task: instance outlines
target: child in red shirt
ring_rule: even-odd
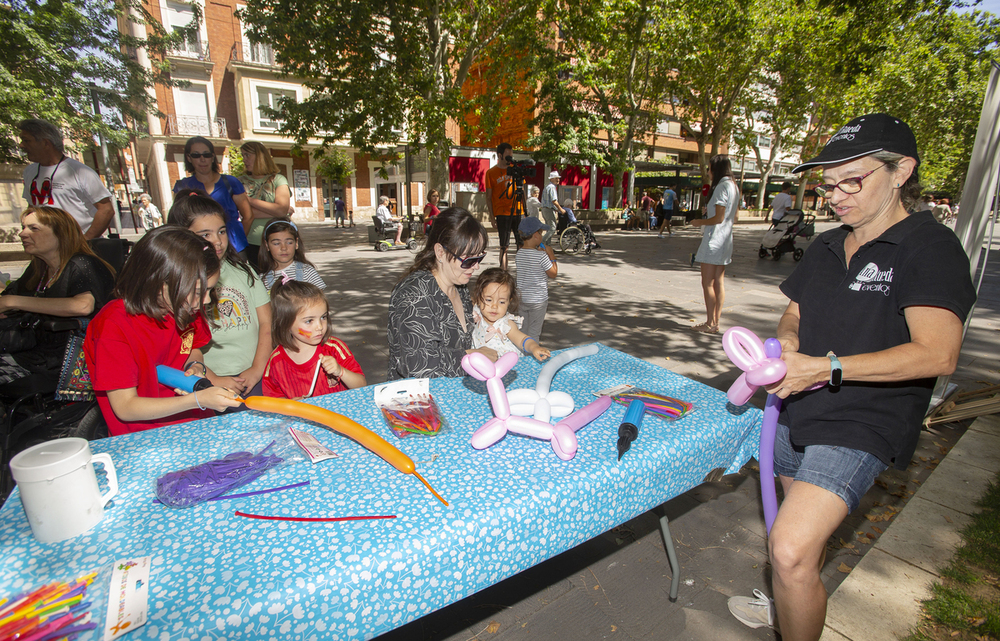
[[[204,308],[219,277],[220,263],[210,244],[188,230],[174,226],[163,226],[150,231],[135,245],[119,276],[114,294],[119,298],[107,304],[88,326],[84,346],[84,354],[97,399],[112,436],[214,416],[213,412],[240,405],[231,389],[216,387],[181,396],[157,381],[156,368],[160,364],[212,379],[215,375],[203,365],[201,347],[209,342],[211,335],[205,317]]]
[[[279,346],[272,352],[263,376],[263,391],[266,396],[300,399],[366,386],[366,381],[362,369],[347,346],[340,340],[330,336],[328,321],[328,303],[322,291],[310,283],[292,280],[286,276],[275,283],[270,292],[273,312],[272,337]]]

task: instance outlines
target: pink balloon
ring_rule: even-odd
[[[472,352],[465,355],[462,360],[462,364],[463,368],[468,374],[481,381],[485,381],[496,376],[496,367],[492,361],[486,356],[479,352]]]
[[[745,372],[767,358],[764,349],[763,342],[751,331],[741,327],[732,327],[723,334],[723,347],[726,354],[734,364]]]
[[[756,366],[745,372],[747,382],[756,386],[766,386],[777,382],[783,379],[787,372],[787,365],[779,358],[767,358]]]
[[[471,439],[471,445],[476,449],[485,449],[493,445],[504,437],[507,433],[507,429],[504,421],[497,418],[493,418],[488,421],[475,432]]]
[[[501,377],[505,376],[516,364],[519,358],[518,352],[509,352],[499,357],[495,364],[496,376]]]
[[[522,435],[543,440],[548,440],[552,438],[553,428],[551,424],[539,421],[532,418],[512,416],[505,420],[508,430]]]
[[[510,409],[505,388],[499,375],[486,380],[486,386],[496,417],[500,419],[507,419],[510,415]]]
[[[553,429],[552,437],[550,442],[554,452],[560,460],[569,461],[574,457],[578,448],[578,443],[575,432],[565,423],[558,423]]]
[[[758,386],[748,384],[746,380],[746,373],[742,373],[729,389],[727,393],[728,400],[738,407],[748,402],[755,392]]]

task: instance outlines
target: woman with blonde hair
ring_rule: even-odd
[[[11,327],[18,318],[28,322],[48,317],[93,317],[110,298],[114,283],[114,269],[95,254],[87,242],[77,221],[62,209],[33,205],[21,214],[22,229],[19,235],[25,252],[32,258],[22,276],[7,287],[0,296],[0,314],[6,327]],[[6,341],[0,347],[0,395],[18,395],[23,390],[10,388],[9,384],[32,375],[38,375],[45,380],[58,378],[70,332],[49,332],[37,324],[32,330],[34,345],[27,347]]]
[[[248,261],[259,271],[258,260],[263,230],[273,218],[284,218],[290,215],[291,194],[287,178],[280,173],[267,149],[261,142],[247,141],[240,147],[244,162],[245,172],[239,179],[247,190],[252,214],[252,220],[247,232],[248,248]]]

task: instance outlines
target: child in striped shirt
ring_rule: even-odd
[[[550,231],[551,227],[532,217],[527,217],[522,219],[519,225],[519,232],[524,243],[522,248],[516,253],[517,287],[520,299],[520,311],[524,319],[520,330],[526,335],[540,341],[543,326],[548,303],[548,279],[557,277],[558,270],[553,250],[548,246],[542,246],[543,232]]]
[[[311,262],[305,256],[305,251],[296,226],[293,222],[283,219],[274,219],[265,228],[262,234],[262,241],[258,261],[265,286],[270,290],[276,282],[286,276],[294,280],[308,282],[322,290],[326,290],[326,285]]]

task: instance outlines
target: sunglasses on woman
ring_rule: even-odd
[[[188,154],[190,158],[195,159],[201,158],[206,159],[215,157],[212,152],[206,152],[198,153],[192,152]]]
[[[482,255],[468,257],[464,259],[450,250],[445,249],[452,257],[460,262],[460,267],[463,269],[468,269],[477,265],[486,257],[487,253],[485,251]]]

